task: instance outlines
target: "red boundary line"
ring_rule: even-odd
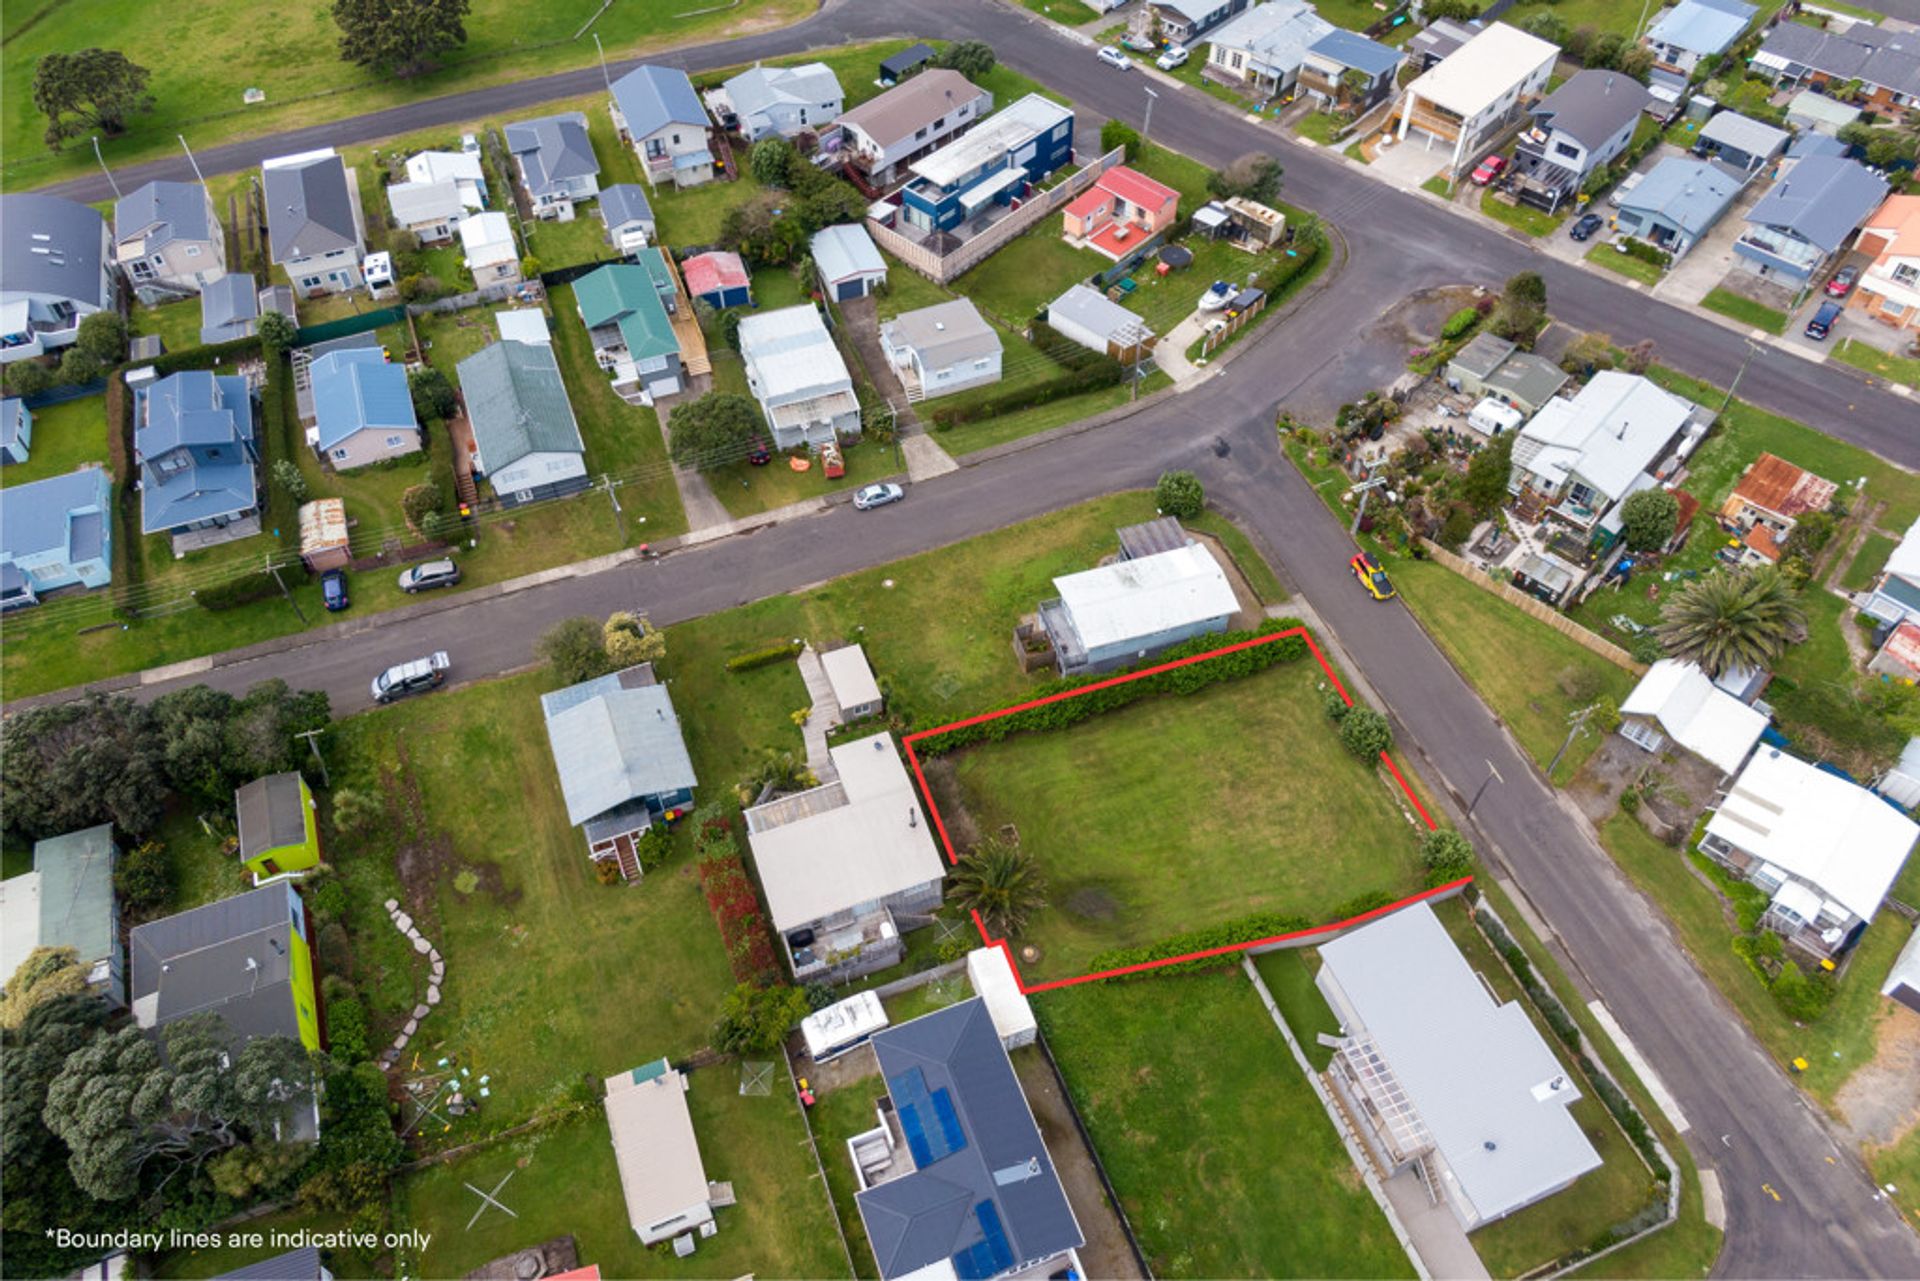
[[[903,740],[907,757],[951,866],[959,860],[913,746],[917,741],[956,729],[967,728],[1017,713],[1254,647],[1297,636],[1304,640],[1333,687],[1349,707],[1355,702],[1306,628],[1298,626],[1006,707],[907,735]],[[1247,950],[1257,947],[1345,930],[1410,905],[1454,892],[1472,880],[1470,875],[1347,919],[1277,935],[1030,985],[1024,977],[1007,939],[991,937],[977,911],[971,914],[985,946],[999,949],[1004,955],[1022,993],[1030,994]],[[1383,750],[1380,758],[1429,831],[1437,826],[1389,754]]]

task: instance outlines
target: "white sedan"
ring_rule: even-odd
[[[884,506],[901,500],[905,497],[904,490],[899,485],[887,483],[878,483],[863,488],[854,495],[853,504],[856,509],[864,511]]]
[[[1097,55],[1100,60],[1108,65],[1123,71],[1129,70],[1132,64],[1123,50],[1116,46],[1109,45],[1099,49]]]

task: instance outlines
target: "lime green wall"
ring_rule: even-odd
[[[303,808],[304,831],[301,843],[264,850],[243,863],[256,877],[303,870],[319,865],[321,859],[316,810],[309,787],[303,777],[300,782],[300,795]],[[270,873],[264,865],[270,859],[276,870]]]
[[[309,945],[297,929],[290,929],[290,985],[297,1015],[300,1041],[310,1050],[318,1050],[320,1046],[319,1022],[313,961]]]

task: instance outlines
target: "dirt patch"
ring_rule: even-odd
[[[1835,1103],[1857,1142],[1877,1146],[1896,1142],[1920,1125],[1920,1014],[1895,1005],[1891,1013],[1878,1024],[1875,1059],[1854,1072],[1836,1096]]]
[[[922,773],[948,837],[956,851],[970,850],[980,842],[981,834],[978,825],[966,808],[963,792],[958,782],[955,763],[944,755],[922,762]]]
[[[1102,922],[1112,921],[1118,915],[1119,903],[1109,892],[1098,887],[1089,886],[1077,889],[1068,894],[1061,904],[1064,911],[1081,919]]]
[[[388,827],[398,837],[395,860],[407,912],[417,919],[429,919],[441,888],[450,885],[463,894],[483,893],[502,905],[511,905],[519,896],[519,891],[507,889],[500,866],[493,863],[467,863],[460,858],[447,835],[429,825],[420,788],[411,765],[409,748],[404,736],[396,744],[397,768],[383,772],[380,790],[385,800]]]
[[[1641,819],[1657,834],[1685,838],[1697,816],[1712,799],[1721,777],[1716,767],[1685,752],[1648,753],[1617,734],[1608,734],[1567,790],[1585,816],[1597,824],[1617,811],[1622,793],[1631,787],[1641,790]]]

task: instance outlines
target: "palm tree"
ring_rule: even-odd
[[[798,758],[789,750],[766,748],[762,752],[755,771],[748,781],[749,786],[760,789],[763,798],[772,793],[801,790],[817,785],[817,780],[804,761]]]
[[[1655,633],[1669,657],[1693,662],[1713,677],[1733,667],[1769,668],[1788,644],[1803,633],[1807,622],[1796,591],[1772,565],[1717,573],[1690,583],[1667,606]]]
[[[1034,860],[1020,847],[995,837],[981,841],[958,863],[948,879],[948,897],[964,909],[978,912],[989,934],[1005,938],[1021,930],[1032,913],[1045,907],[1045,881]]]

